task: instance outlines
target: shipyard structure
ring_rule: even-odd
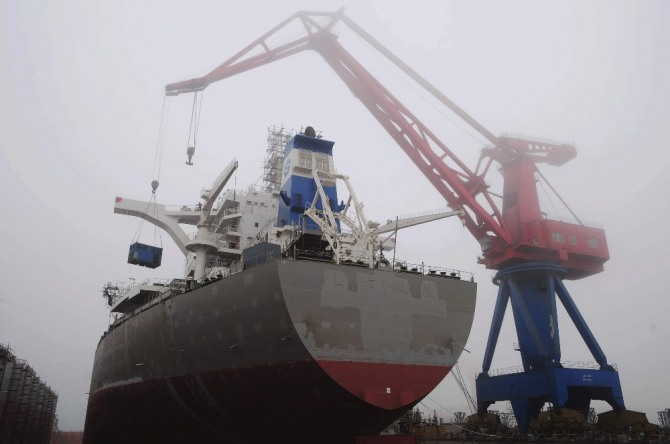
[[[45,382],[41,380],[27,362],[16,357],[9,346],[0,344],[0,444],[46,444],[50,442],[52,428],[54,421],[58,396]]]
[[[165,434],[166,442],[178,442],[175,412],[185,412],[197,432],[234,441],[263,442],[270,434],[297,442],[340,442],[379,432],[384,424],[410,410],[454,367],[468,336],[474,311],[475,284],[464,273],[403,263],[390,254],[389,224],[370,224],[348,182],[332,165],[332,145],[309,128],[291,139],[277,158],[273,185],[262,190],[249,189],[245,197],[234,191],[215,201],[237,164],[231,164],[210,189],[203,190],[201,206],[178,209],[117,197],[115,212],[145,218],[168,232],[187,257],[187,278],[127,291],[112,283],[104,288],[115,319],[96,350],[85,437],[100,443],[112,433],[130,433],[117,442],[142,442],[129,428],[157,440],[156,432]],[[482,249],[476,261],[493,272],[498,294],[472,408],[483,419],[495,403],[508,400],[521,433],[527,433],[547,402],[556,410],[570,409],[586,421],[593,400],[607,401],[616,417],[627,415],[618,370],[610,363],[565,284],[603,272],[610,255],[604,229],[583,223],[541,172],[539,164],[559,167],[577,156],[574,144],[523,136],[495,135],[340,11],[332,12],[298,11],[205,75],[166,85],[166,96],[194,94],[186,164],[192,166],[203,91],[212,84],[306,50],[318,53],[441,195]],[[346,26],[444,107],[447,112],[487,141],[475,165],[468,165],[339,43],[336,26]],[[507,306],[513,314],[522,367],[511,372],[491,369]],[[563,360],[557,306],[562,305],[596,363],[575,366]],[[128,262],[153,268],[160,265],[162,248],[135,243],[129,253]],[[562,214],[553,216],[539,189],[560,200]],[[343,201],[336,181],[344,180],[350,197]],[[502,187],[491,187],[491,175],[502,174]],[[160,159],[164,134],[161,123],[156,159]],[[197,226],[197,233],[185,234],[181,225]],[[289,435],[299,423],[300,437]],[[151,184],[156,193],[157,175]],[[271,433],[282,428],[288,434]]]

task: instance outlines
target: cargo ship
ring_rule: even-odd
[[[457,360],[469,336],[475,309],[476,287],[472,274],[453,269],[415,265],[392,256],[397,229],[462,213],[450,209],[377,223],[368,220],[347,177],[334,172],[333,145],[309,127],[297,133],[274,128],[269,131],[264,186],[222,191],[238,165],[233,160],[209,188],[203,188],[199,205],[174,207],[116,197],[115,213],[141,217],[166,231],[186,256],[185,277],[126,286],[108,282],[103,291],[114,317],[95,352],[83,443],[232,443],[287,442],[352,443],[377,434],[416,405],[443,380]],[[136,242],[131,246],[127,262],[152,268],[161,264],[162,248]],[[343,181],[347,189],[338,202],[338,184]],[[181,228],[186,224],[197,228],[189,235]]]

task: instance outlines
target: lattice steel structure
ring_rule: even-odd
[[[57,397],[54,391],[41,380],[33,369],[23,360],[17,359],[10,347],[0,344],[0,443],[7,444],[19,443],[24,444],[45,444],[49,443],[55,416]]]
[[[284,158],[284,148],[286,144],[295,133],[296,131],[282,127],[273,126],[268,128],[266,157],[263,163],[264,170],[262,178],[263,182],[262,187],[264,191],[271,192],[279,189],[281,184],[282,172],[282,166]]]
[[[659,424],[662,429],[667,432],[670,432],[670,409],[665,409],[665,410],[658,412]]]

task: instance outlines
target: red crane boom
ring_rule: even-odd
[[[453,208],[464,209],[463,223],[481,245],[482,255],[479,261],[488,268],[497,270],[519,262],[538,261],[555,263],[567,270],[567,279],[576,279],[600,272],[609,257],[604,231],[577,223],[549,219],[541,212],[536,185],[537,163],[560,165],[575,157],[576,149],[571,145],[540,142],[522,138],[498,137],[494,135],[376,40],[340,11],[334,12],[298,12],[269,31],[205,76],[167,85],[166,95],[200,91],[213,83],[306,50],[317,51],[378,121]],[[331,31],[338,22],[342,22],[402,70],[492,144],[491,148],[485,148],[475,171],[470,170],[466,165],[342,46]],[[504,178],[502,210],[497,207],[484,179],[494,161],[498,163]],[[276,46],[270,44],[269,39],[294,21],[302,22],[306,35]],[[251,55],[260,48],[260,54]]]

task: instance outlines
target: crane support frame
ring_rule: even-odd
[[[618,372],[612,365],[608,364],[606,357],[561,280],[566,270],[552,264],[530,262],[499,271],[493,280],[499,287],[498,295],[484,358],[482,371],[476,379],[478,411],[484,414],[489,406],[497,401],[510,400],[521,432],[526,433],[531,419],[537,415],[546,402],[550,402],[556,408],[566,407],[579,411],[587,418],[591,400],[605,400],[616,410],[625,408]],[[585,343],[598,364],[598,369],[565,368],[561,361],[560,337],[556,301],[556,295],[561,301]],[[508,301],[511,302],[523,368],[522,372],[510,374],[490,376],[489,371]]]

